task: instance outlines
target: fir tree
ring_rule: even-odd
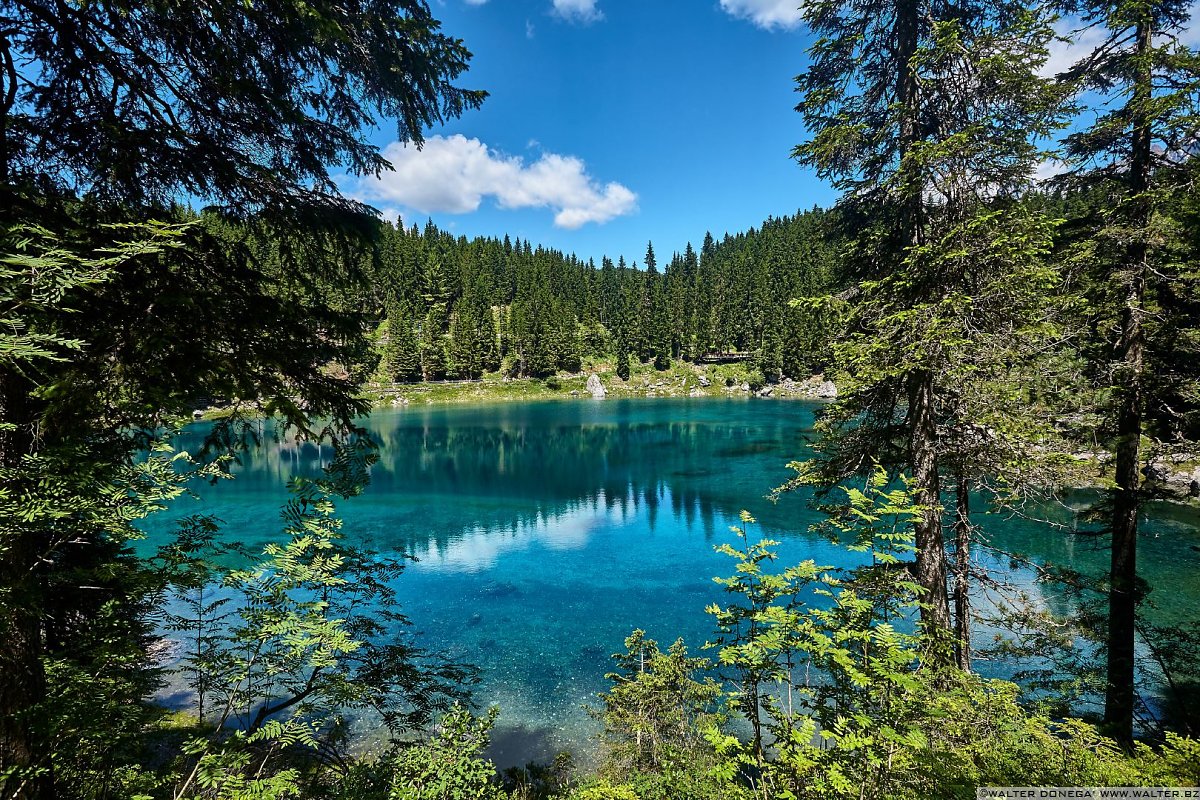
[[[383,354],[384,371],[390,380],[403,383],[418,381],[422,376],[422,367],[421,356],[411,319],[406,309],[398,306],[388,317],[387,341]]]
[[[1057,96],[1036,73],[1051,35],[1047,19],[1019,3],[947,5],[935,0],[918,2],[821,0],[806,7],[805,16],[819,37],[812,49],[813,64],[798,80],[803,99],[798,107],[815,136],[794,153],[845,192],[840,216],[852,233],[854,248],[849,261],[859,269],[846,334],[835,355],[848,374],[838,404],[825,422],[824,469],[832,482],[876,458],[909,466],[922,516],[915,521],[916,580],[925,590],[921,619],[928,629],[948,631],[951,627],[941,509],[941,473],[945,452],[939,436],[949,410],[945,394],[973,341],[1011,330],[1013,310],[1006,295],[1016,292],[1026,304],[1044,292],[1046,279],[1038,255],[1049,247],[1050,223],[1011,201],[1025,186],[1039,155],[1031,140],[1050,135],[1057,120]],[[976,282],[986,282],[988,294],[975,294]]]
[[[421,331],[420,350],[423,376],[425,381],[444,380],[447,374],[447,361],[442,319],[438,311],[434,309],[427,314]]]
[[[1083,256],[1102,269],[1107,287],[1102,300],[1111,310],[1115,332],[1111,362],[1102,369],[1114,397],[1109,419],[1115,440],[1116,487],[1111,496],[1111,551],[1105,716],[1108,733],[1126,744],[1132,743],[1135,700],[1135,642],[1140,589],[1137,568],[1138,519],[1142,500],[1143,436],[1172,413],[1160,400],[1179,393],[1179,384],[1195,386],[1196,367],[1162,370],[1165,381],[1151,376],[1147,369],[1153,349],[1170,352],[1181,339],[1155,340],[1155,331],[1179,331],[1163,310],[1181,308],[1174,299],[1186,294],[1183,276],[1171,257],[1172,224],[1167,213],[1172,192],[1193,179],[1200,125],[1200,56],[1178,40],[1189,22],[1189,4],[1180,0],[1081,0],[1067,5],[1100,31],[1102,42],[1064,76],[1083,90],[1097,90],[1113,99],[1109,109],[1097,117],[1093,125],[1068,137],[1068,151],[1075,164],[1092,166],[1080,177],[1107,186],[1109,201],[1100,219],[1102,227],[1083,246]],[[1147,408],[1155,408],[1158,421],[1147,417]],[[1166,319],[1166,325],[1156,325],[1155,317]]]

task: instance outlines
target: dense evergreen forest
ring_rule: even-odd
[[[672,360],[694,361],[713,354],[750,353],[768,380],[820,371],[827,361],[830,323],[823,311],[794,306],[792,299],[823,295],[833,283],[840,240],[827,212],[815,210],[766,221],[760,229],[725,236],[719,243],[706,233],[698,253],[689,243],[660,268],[651,242],[641,266],[603,257],[599,265],[518,240],[454,238],[429,222],[424,228],[384,225],[369,268],[370,293],[354,300],[387,316],[383,374],[397,381],[469,379],[500,369],[513,376],[546,377],[560,370],[578,372],[583,355],[640,361],[665,369]]]
[[[808,138],[793,156],[842,193],[836,207],[767,220],[761,228],[630,262],[589,262],[524,241],[457,238],[435,228],[394,227],[337,191],[335,174],[374,175],[387,165],[360,131],[383,124],[409,143],[486,101],[469,80],[470,53],[419,0],[153,2],[0,0],[0,795],[4,798],[575,798],[972,798],[976,785],[1165,786],[1200,784],[1198,625],[1154,627],[1145,614],[1149,588],[1138,574],[1139,522],[1172,471],[1200,469],[1200,55],[1181,41],[1190,9],[1182,0],[809,1],[803,21],[816,35],[796,88]],[[593,710],[604,729],[598,770],[573,774],[564,762],[497,774],[482,755],[495,714],[471,711],[472,668],[386,634],[408,622],[391,587],[404,563],[346,545],[335,504],[362,491],[378,447],[354,423],[368,409],[359,388],[373,372],[398,382],[495,373],[541,380],[603,356],[626,378],[634,360],[657,369],[728,353],[747,354],[766,381],[820,371],[836,377],[840,396],[821,413],[816,452],[780,490],[817,487],[830,536],[867,557],[863,569],[834,571],[810,561],[784,566],[748,516],[722,551],[733,562],[713,607],[713,660],[632,631]],[[1112,551],[1107,576],[1048,575],[1087,599],[1071,619],[1014,609],[1009,655],[1058,653],[1058,671],[1017,683],[981,678],[972,667],[972,603],[984,578],[973,570],[972,502],[1009,512],[1085,481],[1105,496],[1084,522]],[[335,455],[323,479],[293,479],[279,541],[260,553],[230,553],[209,517],[190,517],[153,557],[135,555],[140,522],[196,486],[225,478],[267,416],[285,436],[333,444]],[[163,680],[163,632],[192,642],[176,669],[196,710],[172,715],[147,700]],[[1078,21],[1099,44],[1062,75],[1043,75],[1057,13]],[[175,452],[171,434],[212,399],[243,401],[193,453]],[[382,752],[357,754],[343,722],[364,709],[378,714],[388,738]],[[1100,697],[1102,715],[1078,719],[1080,696]],[[1170,714],[1149,713],[1149,694],[1164,695]],[[1033,179],[1047,162],[1064,168],[1052,182]],[[189,605],[164,605],[185,589]]]

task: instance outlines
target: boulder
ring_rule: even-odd
[[[757,395],[764,398],[771,397],[774,392],[774,387],[768,385],[763,387],[758,391]]]
[[[689,397],[700,397],[704,396],[704,392],[698,387],[693,387],[689,392]]]
[[[838,391],[836,385],[831,381],[823,381],[816,391],[816,396],[825,399],[836,399],[838,395]]]
[[[1170,456],[1162,456],[1152,459],[1143,469],[1143,474],[1147,480],[1161,485],[1168,493],[1177,497],[1187,496],[1200,498],[1200,467],[1194,467],[1197,458],[1189,453],[1185,462]]]
[[[745,392],[749,392],[750,391],[750,387],[748,383],[744,382],[745,383],[742,383],[740,387],[741,391]]]
[[[606,397],[607,392],[600,379],[597,374],[592,373],[587,380],[586,388],[593,398],[601,399]]]
[[[711,382],[706,376],[702,375],[699,378],[699,385],[702,387],[709,387],[711,384]]]

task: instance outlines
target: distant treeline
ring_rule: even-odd
[[[583,357],[614,357],[626,367],[632,358],[665,369],[672,359],[697,360],[712,353],[753,352],[767,380],[819,371],[827,363],[829,323],[823,311],[790,301],[827,292],[835,275],[839,240],[829,212],[816,208],[789,216],[770,218],[759,228],[718,239],[707,233],[698,251],[690,244],[661,263],[650,242],[641,265],[602,257],[600,264],[519,239],[454,237],[429,221],[423,229],[384,223],[379,245],[371,261],[367,306],[388,322],[381,334],[385,373],[397,382],[475,376],[502,368],[511,375],[544,377],[558,370],[578,371]]]

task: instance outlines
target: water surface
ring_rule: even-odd
[[[603,688],[610,655],[637,626],[665,645],[681,635],[695,651],[713,634],[704,606],[722,597],[712,577],[731,573],[731,559],[712,551],[715,544],[733,539],[729,531],[744,508],[760,519],[759,530],[779,540],[783,563],[811,558],[830,565],[848,564],[849,554],[807,530],[816,518],[804,492],[790,493],[774,504],[764,496],[790,476],[786,462],[806,457],[816,404],[770,400],[656,399],[532,403],[467,407],[427,406],[375,411],[366,423],[383,447],[366,493],[339,506],[348,539],[355,545],[417,557],[395,586],[426,647],[475,664],[483,671],[476,700],[503,709],[492,754],[501,767],[569,749],[587,755],[597,728],[583,709]],[[224,535],[256,548],[279,537],[278,507],[286,500],[285,482],[295,474],[316,474],[331,455],[327,447],[268,443],[246,455],[235,480],[204,488],[204,501],[181,501],[172,513],[212,513],[225,522]],[[1193,515],[1158,509],[1147,521],[1142,573],[1155,585],[1168,587],[1162,613],[1178,619],[1194,614],[1200,595],[1193,578],[1200,563],[1199,540]],[[980,516],[989,534],[1002,548],[1092,571],[1103,570],[1108,555],[1090,541],[1031,521]],[[994,558],[988,562],[1018,584],[1033,587],[1032,574]],[[204,431],[198,426],[182,442],[192,447]],[[997,675],[1012,665],[990,665]]]

